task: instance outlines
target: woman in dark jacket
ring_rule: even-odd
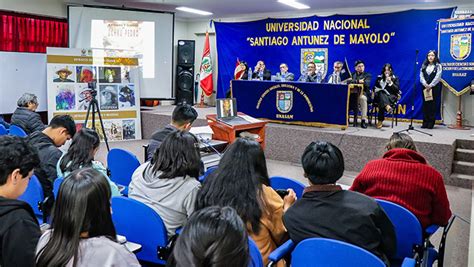
[[[28,135],[32,133],[37,131],[41,131],[45,129],[45,125],[43,123],[39,114],[35,112],[38,107],[38,101],[36,95],[28,93],[24,93],[17,102],[18,107],[13,114],[11,120],[11,125],[16,125],[22,128]]]
[[[399,78],[394,75],[392,65],[388,63],[384,64],[384,65],[380,75],[377,78],[375,85],[375,100],[374,98],[375,103],[378,103],[379,112],[378,113],[378,118],[377,127],[378,129],[382,128],[385,112],[393,112],[392,105],[396,103],[399,98],[401,94],[399,82]]]

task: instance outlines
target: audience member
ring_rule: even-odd
[[[447,195],[442,176],[439,172],[429,165],[424,157],[418,152],[412,139],[408,135],[395,133],[390,139],[389,143],[386,147],[388,151],[383,155],[382,159],[370,161],[363,169],[354,181],[351,190],[359,192],[375,198],[386,200],[396,203],[410,210],[420,221],[423,228],[433,224],[440,225],[446,225],[451,215]]]
[[[74,121],[70,115],[56,115],[51,121],[48,127],[41,131],[32,133],[29,137],[29,143],[33,146],[37,148],[40,161],[40,167],[35,169],[35,174],[38,178],[42,186],[44,196],[46,200],[42,208],[46,218],[50,213],[51,207],[54,202],[54,198],[52,190],[52,185],[57,176],[57,172],[56,168],[58,161],[62,155],[62,152],[57,148],[65,144],[65,142],[73,137],[76,130]]]
[[[4,116],[2,115],[0,115],[0,125],[2,125],[6,128],[4,129],[8,129],[10,128],[10,124],[4,120]]]
[[[171,123],[164,128],[153,133],[152,137],[147,150],[147,160],[151,160],[156,151],[160,148],[161,144],[166,137],[171,133],[178,130],[187,131],[191,129],[192,124],[196,119],[198,115],[196,110],[190,105],[186,104],[177,105],[173,111],[171,119]]]
[[[248,266],[249,260],[248,236],[245,225],[235,210],[229,207],[219,207],[213,206],[201,210],[194,213],[190,218],[179,237],[166,266],[186,267],[190,266],[197,267],[237,267]]]
[[[200,188],[200,184],[198,180],[200,169],[200,154],[198,148],[198,142],[192,134],[182,131],[177,131],[168,135],[164,140],[161,146],[160,150],[156,150],[151,162],[147,162],[138,167],[134,173],[129,188],[129,197],[135,199],[148,205],[154,209],[161,217],[165,225],[169,237],[174,235],[176,229],[184,225],[188,218],[194,211],[197,194]]]
[[[0,266],[34,266],[35,248],[41,233],[37,220],[30,205],[22,201],[16,199],[23,194],[27,187],[30,179],[33,173],[33,169],[39,164],[39,159],[35,149],[30,146],[25,140],[19,137],[9,136],[1,136],[0,139]]]
[[[20,127],[28,134],[30,134],[37,131],[41,131],[45,129],[45,125],[43,123],[39,114],[35,112],[39,104],[36,95],[29,93],[25,93],[18,99],[17,104],[17,108],[14,112],[11,118],[11,124],[16,125]]]
[[[76,133],[68,150],[58,161],[57,166],[57,177],[66,177],[73,171],[81,168],[90,167],[102,173],[107,179],[111,188],[112,196],[120,196],[119,187],[111,181],[107,174],[107,171],[101,162],[93,160],[100,146],[100,139],[98,134],[93,129],[83,128],[78,132]]]
[[[110,187],[106,177],[99,172],[91,168],[82,168],[72,172],[70,176],[64,180],[60,187],[57,201],[54,208],[51,229],[44,232],[39,241],[36,251],[37,267],[62,266],[140,266],[134,254],[129,251],[125,246],[118,243],[116,239],[116,232],[112,221],[110,201],[111,195]]]
[[[388,264],[387,258],[395,253],[396,245],[396,239],[393,225],[383,210],[375,200],[366,196],[350,191],[343,190],[340,186],[335,184],[344,173],[344,160],[341,151],[331,143],[323,142],[312,142],[305,150],[302,156],[302,163],[305,175],[309,179],[310,186],[306,187],[302,198],[289,209],[284,216],[284,223],[291,239],[297,243],[305,239],[313,237],[320,237],[334,239],[350,243],[363,248],[375,254]]]
[[[220,206],[229,206],[235,209],[246,225],[250,236],[256,242],[266,265],[268,262],[268,256],[278,245],[285,241],[286,233],[282,220],[283,214],[295,201],[296,197],[294,191],[289,189],[289,194],[283,199],[270,187],[264,184],[257,170],[261,170],[265,167],[255,165],[260,164],[265,164],[265,158],[260,146],[257,142],[248,139],[238,138],[229,148],[222,158],[218,168],[205,181],[201,190],[198,195],[197,204],[197,209],[215,205]],[[255,160],[255,158],[249,156],[249,151],[253,151],[257,149],[260,150],[260,160]],[[279,265],[284,264],[281,261]]]

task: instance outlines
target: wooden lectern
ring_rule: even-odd
[[[213,139],[218,140],[226,141],[230,144],[237,138],[241,132],[248,132],[260,136],[255,140],[260,143],[263,150],[265,147],[265,128],[267,122],[263,121],[252,123],[236,125],[230,125],[218,120],[216,114],[211,114],[206,116],[207,121],[209,125],[213,131]],[[245,115],[244,113],[238,112],[238,115]]]

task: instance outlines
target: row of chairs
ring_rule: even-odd
[[[2,125],[0,123],[0,136],[3,135],[12,135],[22,137],[26,137],[27,135],[25,131],[20,127],[15,125],[11,125],[9,129],[7,129]]]

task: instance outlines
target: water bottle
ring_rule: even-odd
[[[258,76],[259,80],[262,81],[263,79],[263,71],[259,71]]]
[[[317,72],[316,75],[316,83],[321,83],[321,79],[322,81],[321,77],[321,75],[322,77],[321,72]]]
[[[285,82],[286,74],[281,74],[280,81]]]
[[[252,80],[252,75],[253,73],[251,69],[249,67],[248,72],[248,80]]]

